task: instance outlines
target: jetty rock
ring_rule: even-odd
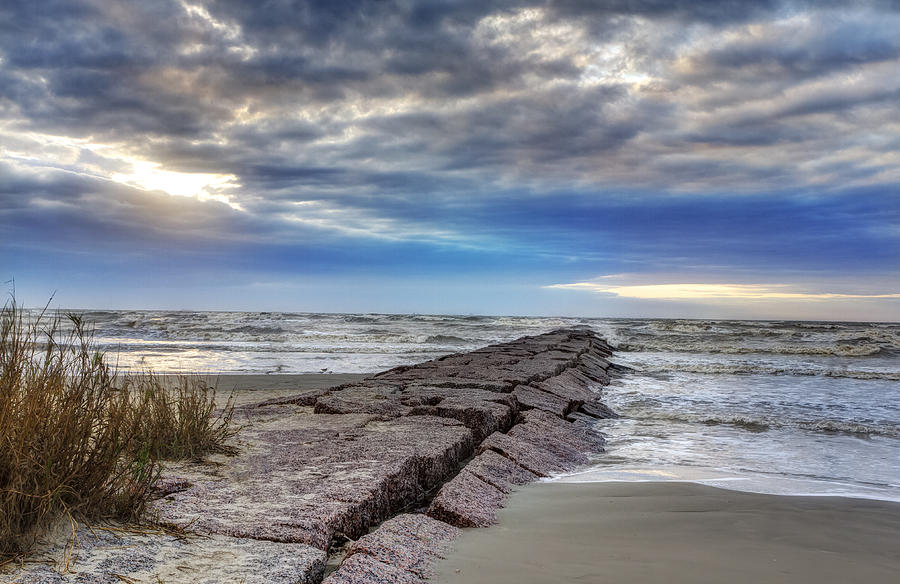
[[[238,455],[168,465],[151,512],[160,523],[190,534],[186,537],[121,534],[114,543],[97,542],[89,553],[109,561],[78,562],[84,568],[78,576],[59,574],[58,582],[115,580],[118,574],[141,582],[144,575],[168,573],[160,558],[190,550],[195,559],[183,561],[181,576],[164,578],[166,582],[206,581],[199,567],[210,564],[230,541],[252,576],[236,571],[234,581],[331,583],[380,582],[422,582],[428,577],[430,563],[443,555],[460,528],[491,525],[509,493],[518,485],[580,467],[603,450],[603,436],[592,427],[595,419],[616,415],[601,402],[601,389],[618,370],[608,362],[613,348],[587,328],[558,330],[382,372],[358,382],[271,400],[240,408],[234,416],[242,428]],[[131,540],[136,546],[154,550],[137,573],[103,548],[127,549]],[[339,567],[325,578],[325,558],[339,550],[347,553]]]

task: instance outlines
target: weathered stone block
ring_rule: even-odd
[[[551,393],[543,391],[535,387],[527,385],[519,385],[512,393],[516,398],[523,410],[534,409],[538,409],[543,410],[558,416],[565,416],[577,407],[581,403],[563,398]]]
[[[596,398],[596,393],[589,388],[597,383],[576,368],[569,368],[559,375],[537,383],[532,385],[537,388],[573,402],[582,403]]]
[[[179,476],[189,480],[191,486],[153,504],[163,521],[186,526],[199,533],[215,533],[285,542],[303,542],[326,550],[337,533],[354,538],[401,508],[421,503],[426,493],[450,477],[473,450],[472,432],[455,420],[430,416],[405,417],[386,421],[373,420],[371,416],[309,415],[292,420],[287,427],[278,427],[274,422],[248,429],[247,436],[255,442],[223,468],[185,464],[177,469]]]
[[[392,389],[379,386],[369,387],[362,385],[355,385],[321,396],[316,400],[314,410],[315,414],[369,414],[378,416],[384,419],[396,418],[408,414],[410,408],[401,404],[393,393]]]
[[[461,533],[457,528],[422,514],[402,514],[383,523],[375,530],[349,545],[347,549],[347,555],[364,554],[394,567],[414,574],[422,578],[427,578],[430,574],[430,565],[436,558],[443,558],[450,548],[452,540]]]
[[[586,454],[586,450],[580,448],[568,438],[546,433],[544,429],[535,424],[517,424],[508,432],[507,436],[527,442],[550,454],[558,464],[568,471],[590,462]]]
[[[582,412],[587,415],[599,419],[614,419],[620,417],[619,415],[605,404],[599,401],[592,401],[583,404],[580,406],[578,411]]]
[[[409,386],[402,391],[401,403],[410,404],[419,403],[410,410],[409,415],[430,415],[455,419],[461,422],[473,432],[473,437],[476,443],[497,430],[505,431],[511,427],[518,411],[518,403],[515,398],[509,394],[499,394],[481,389],[468,387],[458,388],[444,388]]]
[[[487,450],[478,455],[466,465],[465,470],[505,493],[511,492],[514,486],[526,484],[540,478],[536,475],[492,450]]]
[[[503,491],[482,480],[464,468],[459,474],[441,488],[428,510],[428,515],[457,527],[486,527],[496,522],[496,513],[503,505],[506,495]]]
[[[586,353],[580,357],[578,368],[587,375],[596,381],[603,384],[608,384],[609,380],[609,375],[607,371],[610,366],[609,362],[605,359],[596,357],[589,353]]]
[[[523,439],[497,432],[488,437],[479,447],[479,453],[492,450],[540,477],[547,477],[553,474],[572,470],[571,465],[560,461],[557,456]]]
[[[591,428],[569,422],[561,418],[540,410],[531,410],[520,414],[523,423],[518,425],[514,428],[528,429],[528,435],[552,437],[567,444],[578,451],[586,453],[595,453],[602,452],[605,444],[605,438],[601,433]]]
[[[426,580],[408,571],[396,567],[365,554],[354,554],[343,561],[339,569],[325,579],[322,584],[425,584]]]

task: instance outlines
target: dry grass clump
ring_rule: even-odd
[[[177,459],[196,458],[209,453],[235,454],[235,450],[227,441],[238,431],[231,425],[234,406],[232,397],[218,414],[214,416],[216,389],[205,380],[195,376],[179,376],[171,383],[151,373],[126,378],[126,386],[134,397],[134,405],[132,414],[135,418],[135,448],[147,450],[156,459]]]
[[[23,312],[13,304],[5,306],[0,317],[0,553],[7,554],[22,550],[38,530],[65,513],[102,514],[120,517],[134,516],[141,512],[151,486],[158,475],[158,465],[148,452],[135,452],[131,439],[135,428],[130,395],[117,388],[114,374],[91,344],[80,319],[72,317],[73,330],[59,343],[59,319],[38,318],[35,322],[26,322]]]
[[[235,433],[231,426],[232,402],[214,419],[215,389],[198,378],[182,377],[173,385],[166,385],[153,375],[119,377],[95,346],[84,322],[78,316],[68,315],[69,331],[62,331],[62,319],[41,314],[32,320],[12,301],[0,311],[0,558],[25,551],[41,530],[62,516],[76,514],[85,518],[137,519],[142,514],[160,470],[158,459],[196,457],[208,452],[232,452],[224,442]]]

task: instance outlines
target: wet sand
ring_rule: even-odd
[[[235,405],[240,406],[254,403],[273,398],[284,397],[310,389],[322,389],[361,380],[374,374],[371,373],[361,374],[338,373],[335,374],[244,374],[200,375],[210,384],[217,387],[217,402],[221,407],[233,392]],[[173,375],[160,375],[164,380],[177,378]]]
[[[500,515],[500,524],[490,529],[469,529],[456,543],[454,554],[436,566],[440,574],[434,582],[511,584],[550,583],[735,583],[895,583],[900,573],[900,503],[832,497],[797,497],[745,493],[686,483],[600,483],[578,484],[540,483],[526,487],[514,495]]]

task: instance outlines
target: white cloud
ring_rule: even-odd
[[[544,286],[549,289],[580,290],[609,294],[623,298],[665,300],[698,300],[717,301],[740,300],[813,300],[852,299],[873,299],[900,298],[900,293],[884,293],[862,294],[790,291],[791,286],[783,284],[724,284],[694,283],[625,285],[611,285],[598,280]]]

